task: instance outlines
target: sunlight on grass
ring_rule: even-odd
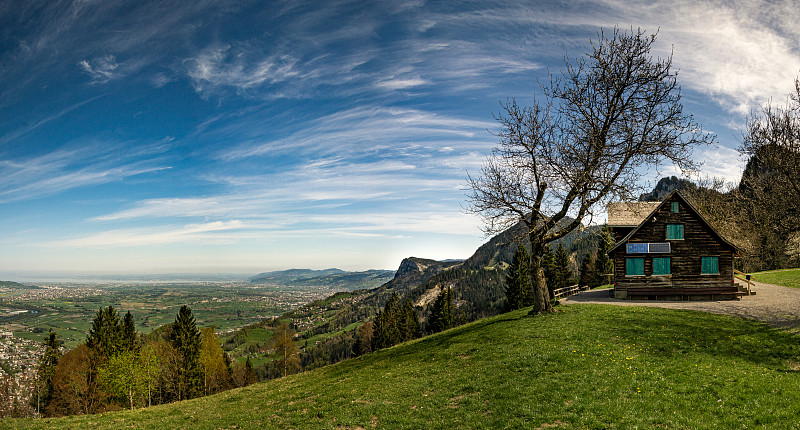
[[[760,272],[752,274],[752,279],[759,282],[795,288],[800,288],[800,269],[787,269],[783,270]]]
[[[135,411],[52,420],[2,420],[0,428],[374,428],[742,428],[783,428],[800,414],[800,337],[743,319],[690,311],[581,304],[557,307],[559,312],[529,318],[526,309],[494,317],[322,369],[200,399]]]

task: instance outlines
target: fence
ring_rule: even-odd
[[[748,295],[752,295],[751,288],[751,284],[750,275],[740,271],[734,269],[734,273],[735,275],[739,275],[740,279],[741,280],[746,282]],[[735,278],[733,281],[735,282]]]
[[[566,297],[570,296],[579,292],[589,290],[589,286],[580,286],[576,284],[571,286],[555,289],[553,290],[555,298],[559,298]]]

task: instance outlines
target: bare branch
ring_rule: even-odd
[[[625,31],[616,28],[607,34],[601,30],[597,41],[591,41],[592,50],[579,60],[565,60],[565,68],[558,76],[550,75],[549,85],[541,85],[542,100],[535,100],[532,106],[520,106],[513,98],[501,104],[502,112],[493,116],[499,123],[498,144],[485,164],[478,178],[468,177],[470,212],[482,215],[485,221],[485,231],[495,233],[518,223],[525,224],[531,247],[531,274],[536,279],[541,271],[537,265],[547,244],[582,226],[584,219],[592,217],[596,209],[612,199],[627,200],[641,189],[641,171],[668,163],[687,171],[698,168],[691,158],[693,146],[710,143],[714,140],[682,110],[680,90],[670,58],[656,60],[649,54],[657,35],[649,35],[641,29]],[[545,285],[543,277],[532,282],[540,289]],[[549,309],[549,303],[535,305],[538,311]]]

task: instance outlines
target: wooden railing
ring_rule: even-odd
[[[559,288],[553,290],[554,296],[556,298],[568,297],[579,292],[589,290],[589,286],[580,286],[576,284],[571,286]]]
[[[750,275],[740,271],[734,269],[734,274],[737,275],[735,274],[741,275],[740,281],[741,280],[747,283],[747,291],[748,295],[751,295],[751,284]]]

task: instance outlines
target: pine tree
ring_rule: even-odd
[[[223,350],[223,359],[229,375],[233,374],[232,373],[232,361],[228,352]]]
[[[385,305],[383,314],[386,339],[387,343],[386,347],[396,345],[402,341],[402,321],[399,317],[401,312],[399,297],[394,291]]]
[[[508,310],[514,310],[531,305],[533,301],[528,265],[529,256],[526,248],[520,243],[515,253],[506,278],[507,285],[505,290],[506,298],[506,306]]]
[[[579,278],[579,285],[594,287],[597,277],[595,266],[595,257],[589,252],[587,252],[584,257],[583,262],[581,266]]]
[[[180,309],[172,326],[170,334],[170,340],[173,346],[177,351],[181,361],[179,371],[178,385],[179,387],[179,399],[181,400],[193,398],[199,394],[201,383],[201,372],[199,364],[200,338],[200,333],[196,325],[195,319],[190,308],[184,304]]]
[[[398,295],[393,292],[391,297],[385,304],[383,310],[378,312],[375,317],[372,341],[372,349],[375,350],[392,346],[402,342],[406,324],[400,303]]]
[[[37,372],[34,396],[31,399],[32,405],[35,409],[37,414],[41,414],[41,411],[45,409],[52,398],[53,388],[52,380],[56,367],[61,356],[61,342],[58,338],[56,332],[50,331],[48,339],[45,343],[45,350],[39,362],[39,366]]]
[[[421,329],[417,313],[409,299],[406,299],[403,306],[403,310],[400,317],[403,319],[404,323],[403,342],[421,337]]]
[[[122,350],[127,351],[138,352],[140,347],[133,317],[129,311],[128,311],[122,321],[120,333],[120,345]]]
[[[554,289],[566,287],[572,283],[574,277],[570,263],[569,256],[561,243],[560,242],[555,253],[555,276],[556,280],[551,291],[551,296]]]
[[[245,385],[250,385],[258,381],[250,358],[248,355],[244,366],[245,372]]]
[[[384,319],[382,313],[382,311],[378,310],[373,323],[373,335],[371,339],[371,350],[375,351],[376,350],[383,348],[387,345],[386,336],[386,332],[384,326]]]
[[[121,340],[122,326],[117,312],[111,305],[106,308],[102,308],[98,310],[94,319],[88,335],[86,344],[93,352],[99,356],[101,363],[116,354],[121,348]]]
[[[107,395],[99,384],[98,372],[110,359],[121,351],[121,338],[122,326],[117,312],[111,305],[106,308],[100,308],[96,314],[87,337],[86,345],[89,353],[88,362],[88,371],[86,379],[86,392],[82,395],[88,408],[87,413],[92,413],[103,405],[106,399]]]
[[[595,265],[596,279],[593,286],[599,286],[609,283],[609,277],[608,275],[613,273],[613,260],[607,255],[614,243],[609,227],[605,224],[600,233],[596,255]]]
[[[447,287],[440,292],[435,300],[429,315],[427,329],[429,333],[436,333],[445,330],[454,326],[454,319],[451,288]]]
[[[555,254],[549,246],[543,257],[542,266],[544,273],[547,285],[549,290],[553,290],[558,282],[558,276],[556,268]]]

